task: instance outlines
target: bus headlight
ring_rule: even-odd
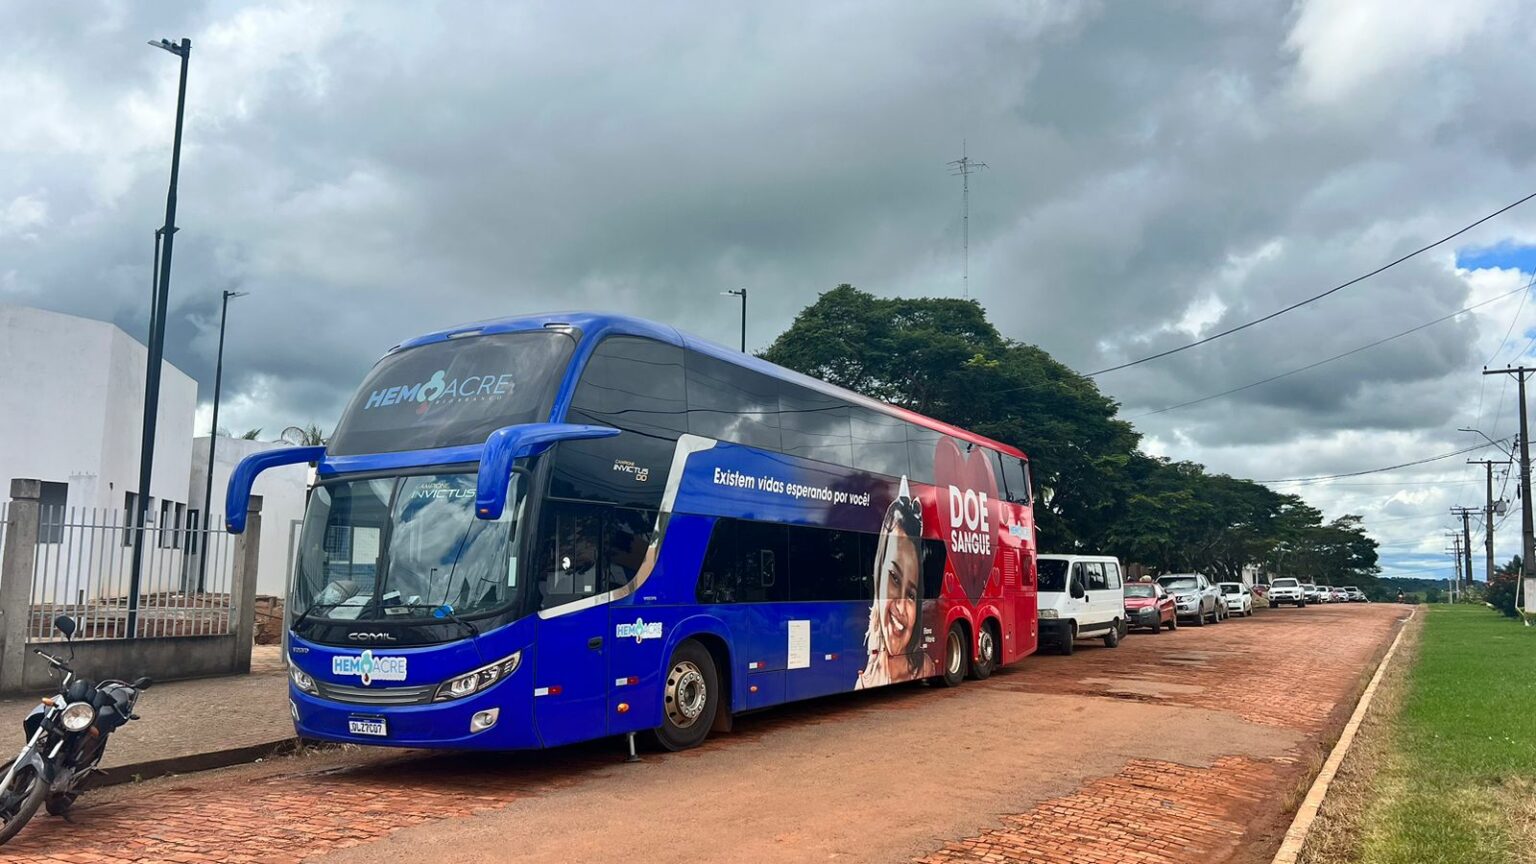
[[[60,715],[60,723],[66,731],[73,733],[82,732],[91,726],[96,717],[96,709],[87,702],[74,702],[65,707]]]
[[[290,678],[292,682],[300,691],[314,695],[318,695],[318,689],[313,680],[309,675],[290,663]]]
[[[514,673],[520,664],[520,651],[502,660],[452,679],[440,685],[434,697],[434,701],[443,701],[467,697],[486,689]]]

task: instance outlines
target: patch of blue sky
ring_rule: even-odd
[[[1524,273],[1536,273],[1536,245],[1519,244],[1512,241],[1506,241],[1492,246],[1482,247],[1470,247],[1458,250],[1456,254],[1456,264],[1458,268],[1469,270],[1486,269],[1516,269]]]

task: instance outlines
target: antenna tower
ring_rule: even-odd
[[[963,209],[962,225],[963,239],[963,297],[968,300],[968,226],[969,204],[968,177],[972,174],[988,168],[987,164],[977,160],[972,160],[968,157],[966,140],[962,140],[962,158],[946,163],[950,170],[951,176],[961,176]]]

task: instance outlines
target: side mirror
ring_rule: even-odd
[[[55,628],[65,636],[66,640],[72,639],[77,630],[77,624],[72,618],[66,615],[59,615],[54,619],[53,624]]]
[[[1086,591],[1083,585],[1077,582],[1072,582],[1070,588],[1070,593],[1073,598],[1080,599],[1086,597]]]

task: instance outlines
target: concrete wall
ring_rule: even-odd
[[[0,490],[7,489],[10,479],[27,478],[70,483],[68,506],[121,509],[125,493],[137,489],[147,349],[113,324],[25,307],[0,304],[0,406]],[[163,367],[151,496],[186,503],[186,479],[191,463],[191,440],[198,390],[194,379],[167,363]]]
[[[264,528],[260,542],[260,564],[256,588],[257,595],[286,596],[291,564],[289,545],[294,533],[293,524],[302,521],[313,470],[304,463],[271,469],[262,473],[254,484],[253,493],[263,498]],[[212,511],[217,521],[213,524],[222,525],[229,479],[236,465],[248,455],[267,450],[291,446],[280,442],[266,442],[224,437],[219,437],[214,448],[213,499]],[[193,440],[191,479],[185,499],[202,506],[210,438],[205,436]]]

